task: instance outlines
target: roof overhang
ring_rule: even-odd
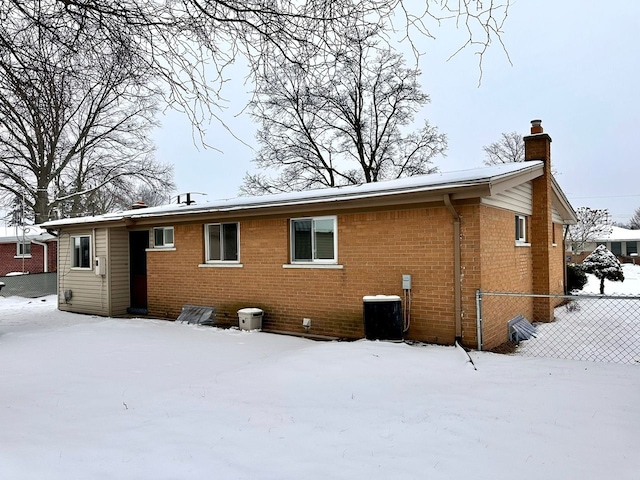
[[[449,196],[452,201],[465,202],[495,194],[542,175],[542,162],[533,161],[444,174],[435,174],[377,183],[304,192],[296,192],[258,197],[243,197],[195,205],[172,205],[139,209],[93,217],[87,217],[57,220],[44,223],[42,227],[53,230],[97,226],[110,227],[123,226],[130,228],[170,221],[174,223],[196,221],[202,217],[233,218],[280,216],[295,214],[307,215],[322,212],[364,211],[373,209],[421,206],[444,206],[444,197]]]
[[[563,224],[568,225],[575,225],[578,221],[577,215],[561,188],[553,176],[552,177],[552,181],[553,203],[563,220]]]

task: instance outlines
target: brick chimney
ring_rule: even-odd
[[[555,293],[551,272],[556,267],[552,263],[552,253],[553,233],[552,210],[551,143],[551,138],[548,134],[544,133],[541,120],[531,120],[531,135],[524,137],[525,147],[525,161],[536,160],[542,161],[544,165],[543,175],[532,181],[532,198],[531,235],[530,241],[531,245],[533,275],[532,288],[534,294],[547,294]],[[553,320],[553,302],[547,298],[534,298],[534,321],[548,322]]]

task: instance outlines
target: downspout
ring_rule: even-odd
[[[564,294],[567,295],[569,294],[568,290],[567,279],[567,260],[566,251],[567,253],[566,244],[566,240],[568,236],[569,232],[569,225],[565,225],[565,229],[563,237],[563,242],[562,246],[563,252],[564,279],[563,277],[564,285]]]
[[[460,342],[462,338],[462,314],[461,299],[462,295],[461,288],[461,250],[460,229],[461,219],[451,202],[450,195],[446,193],[443,198],[444,202],[452,216],[454,221],[454,293],[455,315],[455,329],[456,341]]]
[[[105,229],[106,241],[106,248],[105,263],[104,267],[105,269],[105,274],[102,278],[103,286],[106,282],[106,287],[107,307],[107,312],[108,316],[113,316],[112,307],[111,289],[110,272],[110,268],[107,267],[110,262],[110,255],[111,251],[110,246],[111,229],[107,228]]]
[[[38,245],[43,246],[44,254],[43,265],[43,269],[44,273],[48,273],[48,244],[45,242],[39,242],[35,240],[31,240],[32,243]]]

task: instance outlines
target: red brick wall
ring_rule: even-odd
[[[488,292],[508,292],[531,293],[532,285],[532,246],[516,246],[515,239],[515,212],[482,206],[480,215],[482,244],[481,267],[482,277],[481,290]],[[483,345],[485,349],[490,349],[508,340],[507,321],[519,314],[523,314],[531,319],[533,301],[529,299],[510,304],[502,298],[492,297],[483,302]]]
[[[533,293],[542,294],[549,294],[555,289],[554,280],[552,274],[554,268],[553,263],[552,241],[553,233],[552,210],[551,163],[551,139],[549,135],[542,133],[542,127],[532,127],[532,135],[524,137],[525,145],[525,160],[542,160],[544,164],[544,174],[532,181],[532,240],[533,270]],[[547,322],[553,320],[553,309],[554,303],[551,299],[543,298],[536,298],[534,302],[534,311],[533,320]]]
[[[203,224],[216,219],[196,224],[175,224],[175,251],[148,251],[148,281],[150,314],[175,319],[184,304],[213,305],[218,309],[218,322],[237,325],[237,309],[257,306],[265,311],[263,327],[267,329],[303,333],[302,318],[311,318],[311,334],[358,338],[364,335],[362,319],[362,296],[380,294],[403,296],[401,274],[412,274],[411,326],[405,338],[450,345],[455,341],[453,220],[446,207],[338,214],[338,262],[343,269],[287,269],[282,266],[289,263],[289,230],[287,218],[240,220],[240,258],[243,268],[222,268],[198,267],[204,260],[204,241]],[[455,207],[461,216],[462,319],[462,341],[465,346],[477,347],[475,290],[531,293],[533,281],[532,247],[515,246],[514,213],[487,206],[468,205]],[[483,333],[484,347],[489,349],[507,340],[506,322],[520,312],[532,319],[532,300],[524,305],[520,302],[517,312],[503,311],[498,315],[486,315]],[[557,257],[551,275],[560,285],[562,277],[562,249],[560,245],[553,250]],[[556,238],[561,238],[561,227],[557,226]]]
[[[47,242],[48,246],[48,271],[53,272],[57,271],[58,251],[58,240]]]
[[[44,270],[44,246],[31,243],[31,258],[24,258],[24,264],[22,258],[15,258],[17,251],[16,243],[4,243],[0,245],[0,276],[3,276],[10,272],[22,272],[24,267],[24,271],[31,273],[42,273]],[[57,242],[50,242],[48,249],[49,262],[48,266],[49,272],[57,271]]]
[[[239,308],[257,306],[265,311],[264,328],[303,333],[302,317],[311,318],[312,326],[308,333],[356,338],[363,337],[362,300],[363,295],[384,294],[402,295],[401,274],[412,274],[412,291],[411,326],[406,338],[449,344],[454,342],[455,334],[453,285],[453,224],[451,215],[444,207],[365,213],[338,214],[338,262],[344,269],[286,269],[282,267],[289,262],[289,231],[287,218],[244,220],[240,222],[240,258],[243,268],[198,268],[204,257],[203,224],[175,225],[175,251],[148,252],[148,281],[150,314],[176,318],[183,304],[205,304],[217,306],[219,320],[237,323],[236,313]]]
[[[557,224],[553,224],[553,228],[555,229],[555,236],[556,242],[551,248],[550,259],[551,257],[550,273],[551,271],[550,289],[549,293],[561,295],[565,293],[564,289],[565,271],[565,254],[563,246],[563,239],[564,229],[563,225]]]
[[[477,249],[480,260],[479,274],[471,276],[466,274],[463,283],[463,299],[465,306],[465,319],[463,331],[464,344],[475,348],[477,344],[477,336],[474,330],[476,323],[475,292],[479,287],[484,292],[533,293],[534,276],[533,251],[532,246],[515,246],[514,212],[479,205],[479,234],[481,247]],[[484,297],[483,308],[483,345],[485,349],[491,349],[507,341],[508,337],[507,321],[521,313],[530,320],[534,320],[534,298],[514,297]],[[551,247],[549,276],[552,287],[547,293],[563,294],[564,271],[562,241],[555,247]],[[557,240],[562,238],[562,225],[554,224]],[[463,256],[470,255],[473,250],[473,245],[464,245]],[[550,302],[552,307],[558,302]],[[529,236],[531,229],[529,225]]]

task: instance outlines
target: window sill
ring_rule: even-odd
[[[92,272],[94,270],[90,267],[71,267],[71,270],[78,271]]]
[[[17,255],[13,257],[15,258],[13,259],[29,259],[33,257],[30,255]]]
[[[169,251],[176,251],[176,248],[174,247],[157,247],[155,248],[149,248],[145,249],[146,252],[150,252]]]
[[[518,247],[531,247],[531,244],[526,242],[515,242],[515,246]]]
[[[552,247],[557,247],[557,244],[556,243],[552,243]]]
[[[343,269],[345,266],[338,264],[331,264],[301,263],[297,263],[295,264],[283,264],[282,267],[286,269]]]
[[[204,264],[199,264],[198,267],[201,268],[243,268],[244,266],[243,264],[239,263],[208,263]]]

